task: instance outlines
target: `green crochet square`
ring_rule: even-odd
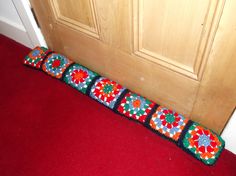
[[[222,151],[224,147],[225,142],[224,141],[220,136],[208,129],[201,126],[200,124],[193,122],[193,123],[189,128],[184,136],[182,142],[181,140],[183,148],[193,154],[195,157],[203,162],[208,165],[210,165],[214,164]]]
[[[65,82],[71,86],[84,94],[86,94],[86,92],[89,86],[93,80],[94,78],[98,76],[98,74],[78,64],[74,64],[67,70],[63,79],[64,81]]]

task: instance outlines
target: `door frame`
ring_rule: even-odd
[[[30,0],[12,0],[13,3],[23,24],[26,30],[28,36],[31,42],[32,48],[39,45],[39,46],[43,46],[47,47],[47,45],[43,35],[36,21],[31,9],[31,5],[29,1]]]

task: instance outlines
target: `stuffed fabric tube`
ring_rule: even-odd
[[[43,47],[35,47],[24,59],[24,64],[26,65],[42,71],[51,76],[64,82],[82,93],[87,95],[117,113],[131,120],[137,121],[155,133],[173,142],[178,146],[199,160],[208,165],[213,165],[224,148],[225,142],[221,137],[212,131],[174,111],[159,105],[152,101],[147,99],[146,98],[127,89],[121,85],[107,78],[103,77],[98,74],[60,54]]]

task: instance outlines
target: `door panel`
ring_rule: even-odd
[[[54,0],[52,4],[57,11],[60,15],[61,16],[69,19],[74,20],[75,23],[78,22],[83,24],[87,26],[92,28],[95,26],[93,16],[94,16],[93,13],[94,11],[92,9],[93,4],[89,4],[91,3],[88,1],[81,1],[71,0],[67,1],[61,0]],[[68,10],[67,6],[67,4],[70,8]]]
[[[200,65],[204,68],[204,64],[201,65],[204,55],[203,51],[200,49],[206,47],[212,21],[214,16],[213,15],[218,5],[216,1],[202,0],[191,0],[193,1],[185,0],[178,1],[166,0],[165,1],[159,0],[139,0],[134,2],[134,30],[135,54],[139,56],[150,60],[175,71],[194,79],[198,79],[198,73]]]
[[[72,0],[68,1],[56,0],[32,0],[31,3],[35,9],[36,13],[49,47],[69,57],[95,71],[122,84],[128,88],[143,95],[144,96],[170,108],[174,109],[188,117],[192,118],[215,130],[220,133],[229,116],[229,113],[232,109],[232,101],[229,106],[225,106],[222,111],[221,116],[217,116],[221,120],[215,120],[214,126],[210,123],[213,117],[209,116],[200,117],[200,111],[209,113],[213,107],[212,101],[207,110],[204,109],[204,104],[199,103],[202,98],[201,92],[211,88],[205,81],[218,75],[204,74],[209,72],[217,61],[209,55],[223,10],[224,5],[224,1],[196,0],[191,1],[185,0],[178,1],[167,0],[165,1],[153,0]],[[217,63],[214,69],[223,69]],[[212,97],[205,96],[206,101]],[[231,62],[233,59],[225,58]]]
[[[95,16],[95,12],[94,5],[92,1],[83,1],[71,0],[67,1],[61,0],[53,0],[50,4],[53,10],[56,21],[64,25],[74,29],[85,33],[94,37],[99,38],[97,24]]]

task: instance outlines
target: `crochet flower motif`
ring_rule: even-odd
[[[184,146],[185,147],[193,153],[200,159],[207,164],[212,164],[215,160],[216,158],[219,154],[223,146],[223,142],[220,137],[215,134],[209,130],[201,126],[196,123],[194,123],[189,129],[189,130],[186,134],[183,140],[183,144]]]
[[[88,76],[88,73],[86,71],[82,70],[74,70],[71,75],[72,79],[73,82],[77,84],[78,84],[85,81],[85,80]]]
[[[114,101],[115,95],[119,93],[120,89],[122,89],[122,86],[113,81],[110,80],[105,78],[106,79],[103,79],[97,83],[95,88],[94,91],[94,95],[103,101],[108,102],[106,103],[110,103],[113,99]]]
[[[46,50],[47,52],[47,49],[43,47],[36,47],[28,54],[30,55],[27,55],[24,61],[24,65],[25,64],[38,68],[40,68],[40,66],[43,60],[43,55],[44,57]]]
[[[147,116],[151,110],[154,106],[155,104],[147,99],[136,94],[129,92],[122,100],[117,110],[121,113],[128,117],[135,119],[141,122],[144,122]]]
[[[63,73],[68,66],[73,62],[71,61],[64,56],[63,55],[52,53],[54,54],[49,55],[47,59],[46,59],[44,64],[43,66],[43,70],[50,75],[57,78],[61,78]]]
[[[126,88],[124,88],[119,84],[114,81],[101,77],[103,78],[98,79],[95,84],[92,88],[91,91],[90,96],[95,99],[102,103],[111,108],[113,108],[115,103],[117,99],[121,94],[124,90]]]
[[[216,153],[219,149],[215,146],[219,145],[219,141],[217,137],[215,136],[208,130],[203,129],[203,127],[197,126],[195,130],[194,130],[190,133],[192,137],[189,140],[190,145],[195,148],[196,148],[196,152],[199,152],[201,158],[210,158],[213,156],[212,152]]]
[[[171,138],[176,141],[178,140],[180,135],[188,120],[189,119],[186,119],[180,114],[167,108],[163,107],[160,106],[152,116],[150,123],[151,128],[166,136],[167,137]]]
[[[124,105],[124,109],[125,111],[129,111],[131,115],[132,114],[137,114],[135,115],[139,116],[145,113],[145,105],[147,106],[147,104],[145,104],[145,100],[146,99],[140,96],[129,96],[131,97],[127,97],[127,103],[128,104]]]
[[[78,64],[73,64],[66,72],[64,77],[63,80],[68,84],[75,88],[81,92],[85,94],[89,85],[90,85],[92,81],[98,74],[89,70],[86,68]]]

